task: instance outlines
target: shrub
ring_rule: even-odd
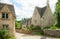
[[[42,29],[38,26],[30,25],[32,26],[28,27],[28,29],[33,30],[40,30]]]
[[[50,27],[51,26],[47,26],[42,29],[49,29]]]
[[[44,32],[42,31],[40,32],[33,32],[33,34],[40,35],[44,35]]]
[[[38,26],[35,26],[31,29],[34,30],[40,30],[42,29]]]
[[[50,29],[57,29],[57,27],[55,26],[51,26]]]
[[[13,39],[13,36],[10,35],[7,30],[2,29],[1,31],[0,29],[0,39]]]
[[[16,29],[21,29],[22,27],[21,23],[18,23],[16,20],[16,27],[15,25]]]
[[[57,25],[50,25],[52,26],[47,26],[42,29],[57,29],[59,28],[55,26]]]

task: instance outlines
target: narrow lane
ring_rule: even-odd
[[[39,39],[43,38],[42,36],[30,35],[23,34],[19,33],[15,33],[16,39]],[[43,39],[57,39],[55,38],[46,37],[46,38]]]

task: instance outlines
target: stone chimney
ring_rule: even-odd
[[[47,6],[49,6],[49,0],[47,0]]]

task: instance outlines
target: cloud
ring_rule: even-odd
[[[22,4],[22,7],[20,8],[21,9],[20,11],[18,10],[18,13],[17,14],[19,14],[18,16],[18,20],[19,18],[29,18],[32,17],[32,15],[35,8],[35,6],[38,6],[39,5],[42,6],[42,4],[39,4],[39,3],[43,3],[41,1],[39,2],[39,0],[15,0],[17,3]],[[22,9],[21,8],[22,8]],[[20,14],[19,13],[20,13]]]
[[[2,3],[12,4],[9,0],[1,0],[1,4]]]
[[[20,3],[25,6],[29,6],[30,4],[34,6],[38,5],[37,6],[43,5],[40,3],[45,3],[47,1],[43,0],[17,0],[18,3]]]
[[[30,10],[26,11],[22,9],[20,9],[16,6],[15,5],[15,10],[17,18],[18,19],[26,18],[30,18],[31,14],[32,11],[28,11]]]
[[[1,2],[12,4],[15,6],[15,10],[16,14],[18,20],[24,18],[28,18],[32,17],[33,12],[36,6],[41,7],[47,6],[46,5],[47,0],[4,0]],[[54,11],[54,7],[57,1],[58,0],[50,0],[50,2],[49,2],[51,10]]]
[[[50,7],[53,13],[55,10],[55,5],[57,1],[58,0],[50,0]]]

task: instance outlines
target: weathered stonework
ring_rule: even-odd
[[[49,6],[46,6],[42,8],[36,7],[33,14],[32,18],[31,23],[36,26],[40,26],[41,28],[52,25],[55,21],[54,22],[54,17],[51,11]]]
[[[14,9],[13,5],[8,4],[0,3],[0,29],[3,29],[3,25],[9,25],[5,28],[8,28],[9,33],[13,35],[15,32],[15,18],[16,18]],[[2,13],[7,13],[8,14],[8,18],[2,18]]]

